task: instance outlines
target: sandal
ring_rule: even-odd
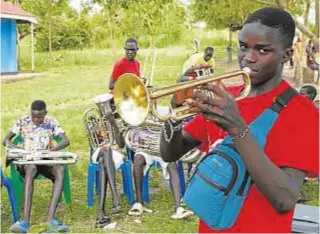
[[[103,228],[111,223],[111,219],[109,217],[105,216],[103,217],[98,217],[96,220],[95,224],[95,228]]]
[[[131,209],[129,210],[128,214],[132,216],[140,216],[144,213],[142,212],[152,213],[153,211],[144,207],[143,206],[141,203],[135,203]]]
[[[175,214],[170,217],[173,219],[185,219],[195,214],[192,211],[186,210],[182,207],[178,207]]]

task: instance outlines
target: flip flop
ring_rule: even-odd
[[[185,219],[195,214],[192,211],[186,210],[182,207],[178,207],[175,214],[170,217],[173,219]]]
[[[111,223],[111,219],[109,217],[105,216],[104,217],[100,218],[102,217],[98,217],[96,220],[95,225],[96,228],[103,228]]]
[[[152,213],[153,211],[144,207],[143,206],[141,203],[135,203],[131,209],[129,210],[128,214],[132,216],[140,216],[144,213],[142,212]]]

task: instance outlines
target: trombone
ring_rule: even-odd
[[[146,68],[150,58],[150,62],[151,61],[150,57],[152,56],[152,60],[150,76],[147,76],[146,86],[148,87],[152,87],[153,83],[153,79],[156,62],[157,54],[157,48],[155,47],[149,47],[146,52],[146,55],[143,67],[142,73],[145,77],[146,73],[146,71],[150,69]]]
[[[214,82],[232,78],[233,77],[242,76],[245,86],[241,95],[235,99],[239,100],[248,96],[251,88],[250,74],[251,70],[248,68],[244,68],[244,69],[216,77],[213,77],[212,74],[208,75],[204,78],[181,83],[175,84],[168,87],[161,88],[152,90],[147,88],[143,83],[141,79],[135,75],[130,73],[126,73],[119,77],[114,89],[114,100],[118,112],[124,121],[133,126],[137,126],[145,122],[150,113],[152,115],[161,121],[168,121],[169,119],[176,120],[181,120],[199,113],[199,109],[195,107],[191,107],[187,105],[173,109],[171,111],[168,115],[164,116],[157,113],[156,109],[157,103],[157,99],[185,90],[195,89],[199,86]]]

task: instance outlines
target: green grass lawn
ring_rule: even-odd
[[[36,99],[42,99],[47,102],[48,114],[54,116],[65,130],[71,142],[70,151],[77,153],[80,159],[76,164],[70,166],[72,194],[72,205],[68,208],[63,202],[59,204],[56,217],[71,227],[69,231],[78,233],[99,232],[106,232],[105,230],[95,229],[94,224],[97,212],[97,198],[96,196],[94,208],[86,208],[86,185],[88,158],[88,143],[82,125],[82,114],[88,108],[94,106],[91,102],[91,98],[107,91],[109,77],[113,64],[110,51],[96,50],[96,55],[93,51],[63,52],[61,59],[53,62],[48,61],[45,54],[37,54],[38,62],[38,68],[46,70],[45,74],[36,79],[23,81],[7,84],[2,84],[1,95],[1,108],[2,120],[1,133],[2,139],[17,119],[22,115],[27,114],[32,101]],[[155,191],[151,196],[149,207],[155,212],[141,217],[131,217],[126,214],[130,208],[126,199],[122,197],[122,213],[112,218],[117,224],[117,229],[108,232],[197,232],[198,219],[193,217],[186,221],[173,221],[170,217],[174,212],[173,199],[169,187],[161,178],[161,171],[152,168],[151,175],[151,186]],[[174,83],[181,71],[183,63],[191,52],[180,48],[174,48],[159,51],[154,82],[156,87],[162,86]],[[43,225],[46,221],[47,211],[52,187],[49,180],[36,180],[31,218],[32,230],[36,232],[43,229]],[[1,193],[1,222],[2,232],[8,232],[11,224],[11,214],[6,190],[2,188]],[[311,204],[318,204],[318,193],[317,185],[309,183],[306,187],[307,195],[312,198]],[[2,166],[4,161],[4,148],[2,148],[1,157]],[[109,195],[107,210],[111,210],[111,200]],[[119,192],[121,192],[121,179],[119,173]],[[222,48],[218,58],[225,56]],[[218,74],[225,68],[221,66],[217,70]],[[9,170],[5,170],[5,174],[9,176]],[[143,51],[139,59],[143,60]]]

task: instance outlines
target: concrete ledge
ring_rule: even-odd
[[[5,75],[1,75],[1,83],[10,83],[19,81],[24,80],[28,80],[33,79],[38,77],[43,73],[26,72],[25,73],[11,74]]]

